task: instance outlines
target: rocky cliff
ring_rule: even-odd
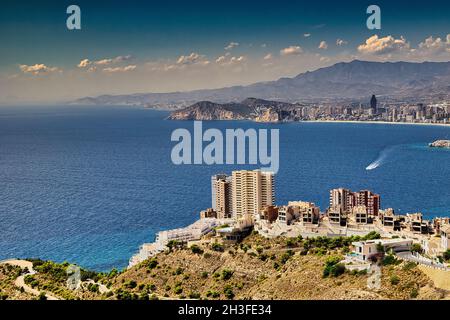
[[[234,103],[220,104],[207,101],[198,102],[186,108],[172,112],[168,119],[173,120],[250,120],[260,122],[276,122],[293,120],[297,113],[299,106],[293,104],[281,102],[271,101],[253,98],[248,98],[239,103]]]

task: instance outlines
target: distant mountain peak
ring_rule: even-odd
[[[315,70],[302,73],[292,78],[281,78],[275,81],[261,82],[246,86],[236,86],[218,89],[196,90],[187,92],[155,93],[112,96],[105,95],[94,98],[90,97],[77,100],[75,103],[84,104],[120,104],[124,105],[131,104],[162,108],[166,107],[179,108],[188,106],[198,101],[208,101],[216,103],[237,102],[248,100],[248,103],[263,104],[267,101],[308,102],[335,101],[352,101],[366,99],[374,93],[389,99],[403,99],[407,98],[418,99],[431,99],[435,96],[450,98],[448,87],[450,80],[450,62],[381,62],[355,60],[348,62],[342,62]]]

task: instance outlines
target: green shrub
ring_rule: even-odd
[[[99,293],[99,285],[94,283],[89,283],[87,289],[91,292],[95,293]]]
[[[423,249],[421,245],[417,243],[414,243],[411,247],[411,251],[413,252],[422,253],[423,251]]]
[[[294,252],[291,250],[289,250],[285,252],[281,257],[280,261],[283,265],[284,264],[294,255]]]
[[[184,291],[183,290],[181,286],[176,286],[174,289],[174,293],[176,294],[180,294]]]
[[[339,263],[342,259],[342,257],[338,256],[332,256],[328,257],[325,263],[325,267],[323,271],[323,277],[331,277],[329,276],[337,277],[341,275],[345,272],[345,265]]]
[[[393,255],[387,255],[383,258],[382,263],[383,266],[391,265],[395,265],[400,263],[400,261]]]
[[[216,242],[212,244],[212,250],[220,252],[223,252],[224,250],[223,246],[220,244]]]
[[[192,253],[197,254],[203,254],[204,251],[197,245],[196,246],[195,244],[190,247],[190,248],[192,252]]]
[[[234,272],[234,271],[227,269],[223,269],[222,272],[221,276],[222,280],[229,280],[232,276]]]
[[[190,292],[188,296],[190,299],[200,299],[201,296],[200,293],[196,292]]]
[[[449,249],[445,251],[442,256],[445,261],[450,261],[450,249]]]
[[[151,270],[157,267],[158,266],[158,262],[156,258],[152,258],[148,260],[147,264],[147,268]]]
[[[390,278],[390,282],[392,285],[396,285],[400,282],[400,278],[396,275],[392,275]]]
[[[226,285],[228,286],[225,286],[224,290],[224,294],[226,298],[231,300],[232,299],[233,299],[235,295],[234,294],[232,290],[232,287],[230,285]]]
[[[137,285],[136,281],[132,280],[129,281],[125,283],[124,282],[124,287],[128,289],[132,289],[136,287]]]

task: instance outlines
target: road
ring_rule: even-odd
[[[18,277],[15,281],[15,285],[20,288],[21,287],[23,288],[25,292],[38,296],[40,295],[41,291],[35,289],[27,285],[24,280],[27,275],[31,275],[36,274],[36,272],[33,268],[33,264],[29,261],[23,260],[18,260],[10,259],[12,260],[8,260],[0,262],[0,263],[5,264],[7,264],[20,267],[22,269],[28,268],[28,273],[22,275]],[[54,295],[47,293],[46,292],[46,296],[47,300],[61,300]]]

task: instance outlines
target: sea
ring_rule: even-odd
[[[171,150],[176,143],[171,141],[171,133],[180,127],[193,131],[193,121],[166,121],[167,112],[135,107],[28,106],[28,107],[0,107],[0,260],[11,258],[38,258],[75,263],[85,268],[100,271],[125,268],[130,258],[144,242],[152,242],[158,231],[185,226],[198,219],[200,211],[211,206],[210,175],[240,169],[258,169],[259,165],[174,165],[171,160]],[[450,150],[430,148],[427,144],[438,139],[450,139],[450,127],[436,126],[353,123],[305,123],[264,124],[245,121],[212,121],[203,123],[203,128],[232,129],[280,129],[280,156],[275,191],[277,204],[285,204],[292,199],[315,202],[323,211],[329,206],[329,189],[343,187],[355,190],[368,189],[380,194],[383,208],[393,208],[400,214],[421,212],[428,218],[439,216],[450,216]]]

